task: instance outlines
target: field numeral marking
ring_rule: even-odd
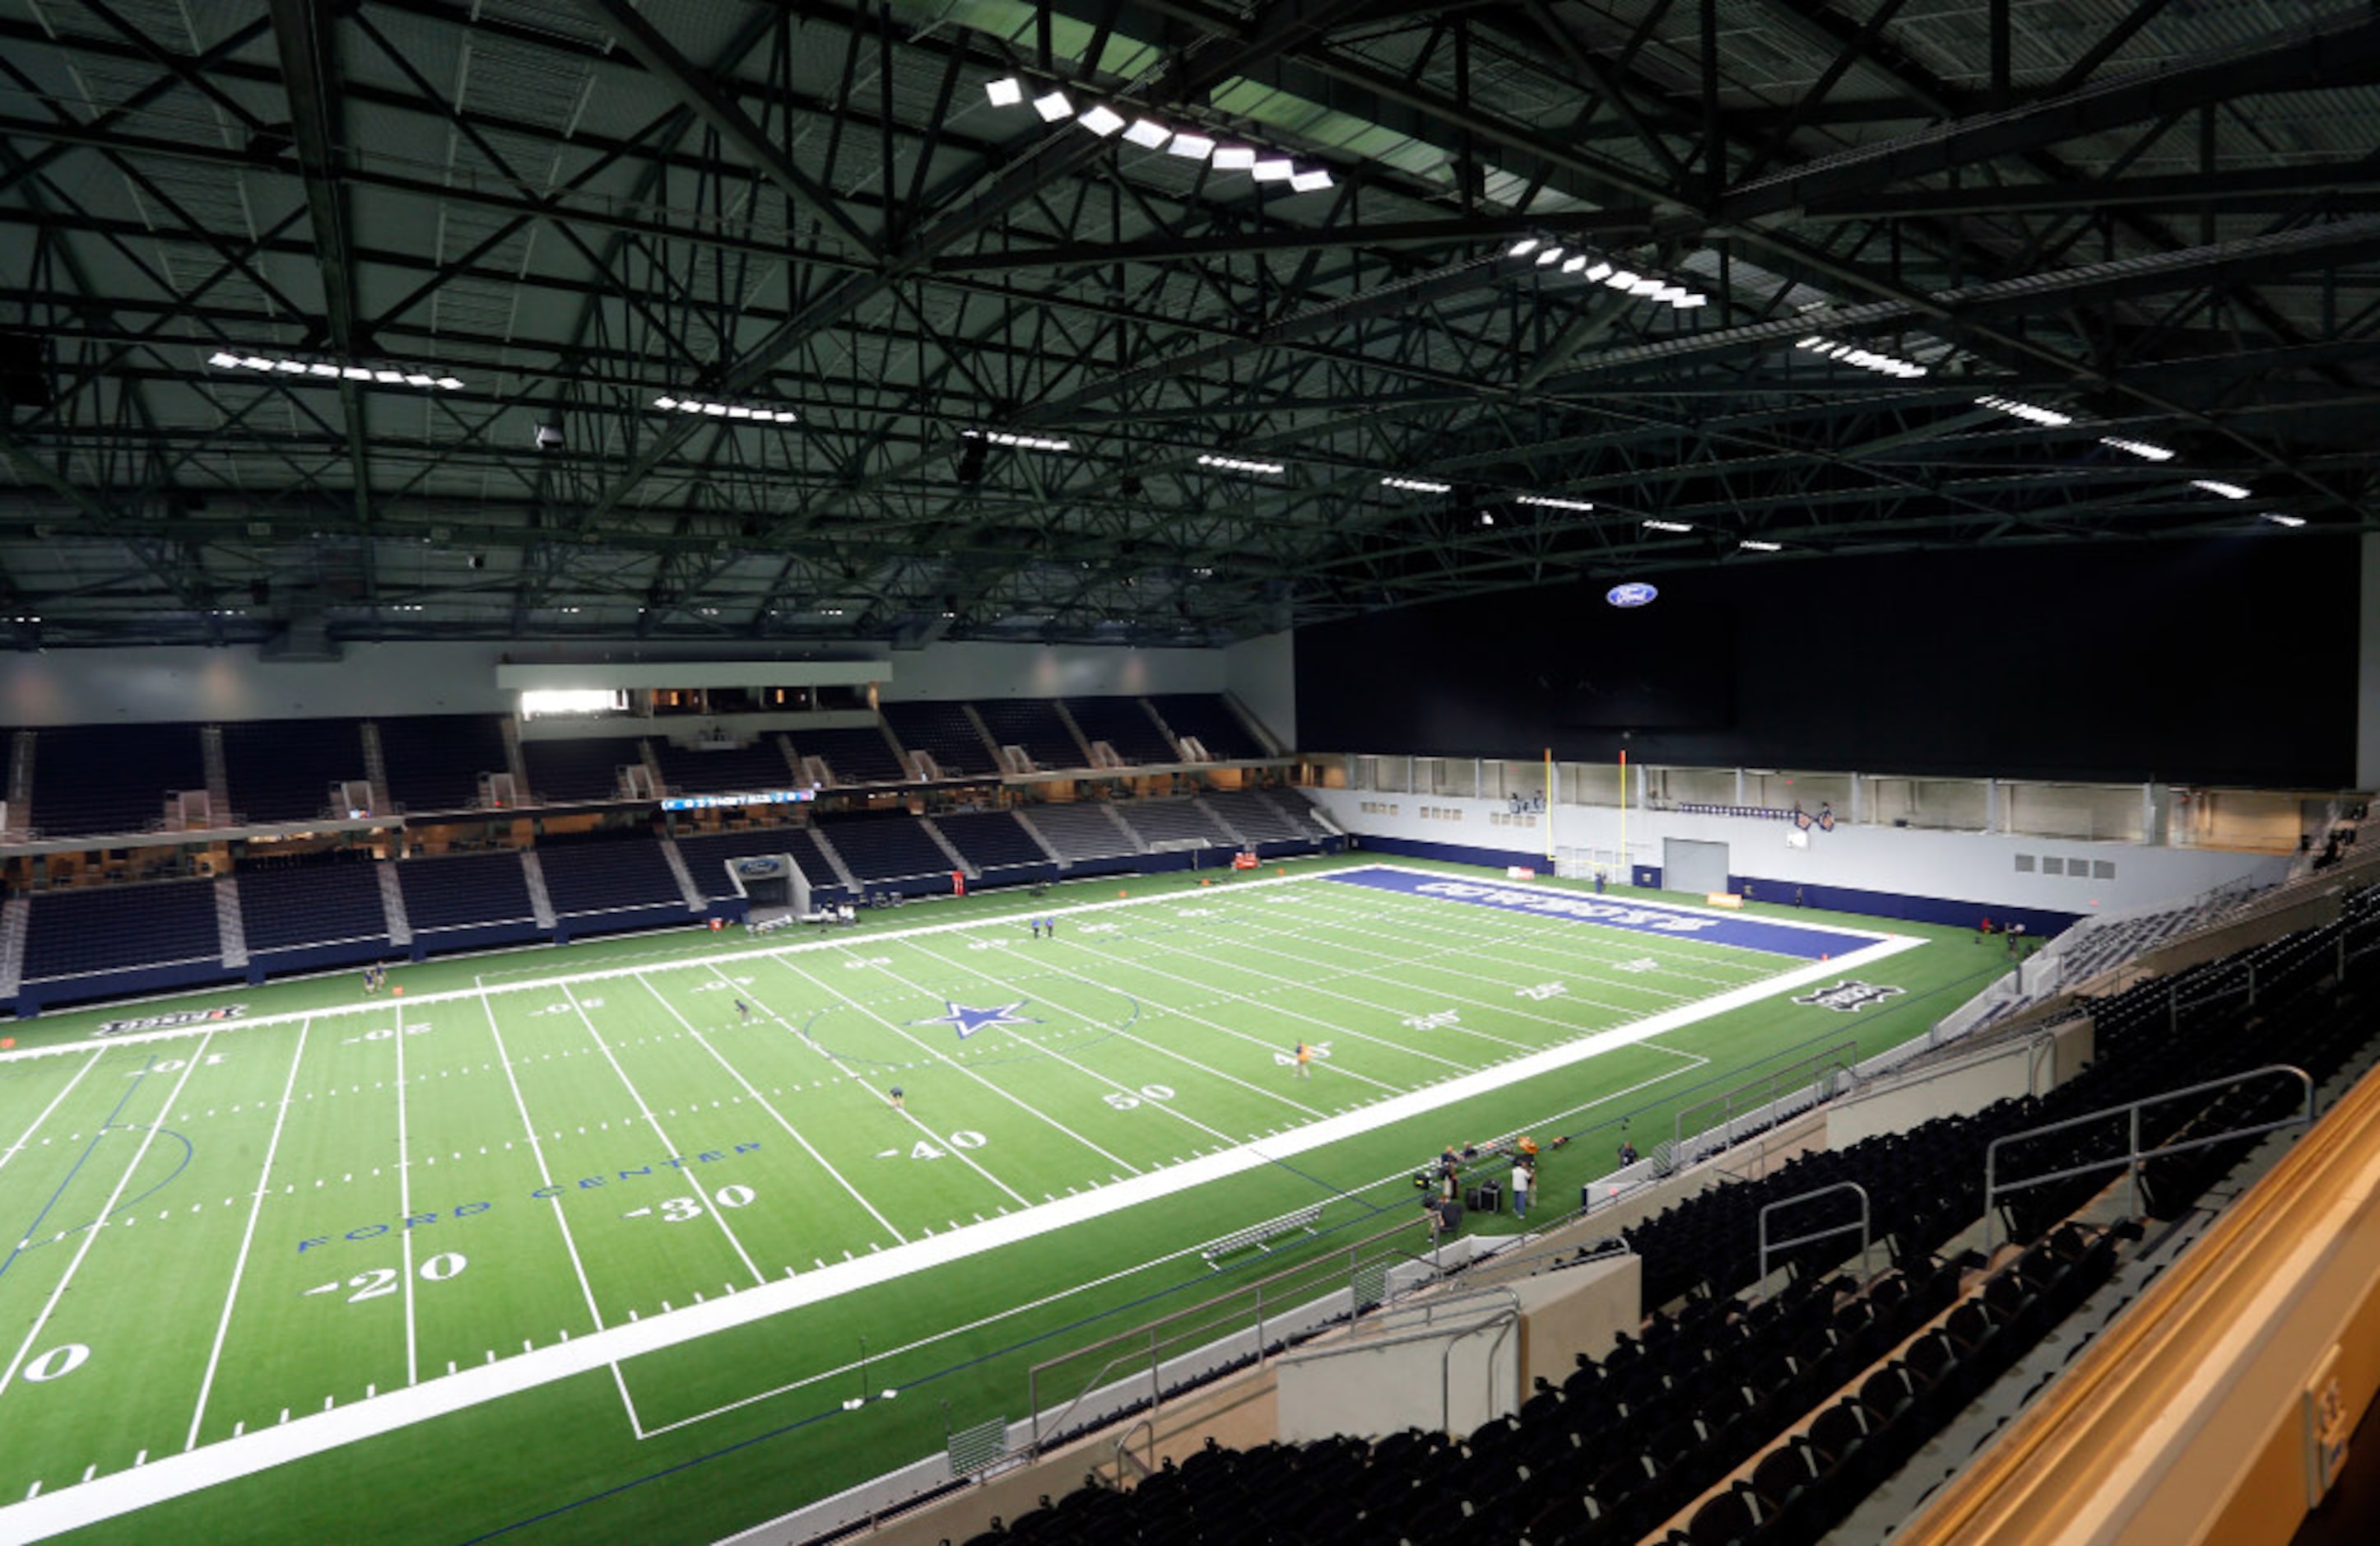
[[[1117,923],[1101,921],[1079,925],[1075,931],[1084,934],[1101,934],[1118,932],[1121,927]]]
[[[1565,985],[1558,980],[1517,989],[1514,996],[1540,1002],[1562,995],[1566,991]]]
[[[700,1200],[692,1197],[676,1197],[663,1200],[660,1206],[662,1220],[672,1223],[688,1222],[701,1216],[706,1211]],[[745,1207],[752,1202],[757,1195],[751,1187],[738,1184],[721,1187],[712,1193],[712,1204],[722,1209]]]
[[[26,1363],[21,1370],[23,1379],[35,1382],[46,1382],[73,1371],[90,1359],[91,1348],[86,1345],[69,1343],[50,1349]]]
[[[975,940],[968,942],[967,948],[974,950],[992,950],[1008,948],[1013,942],[1002,937],[998,939]]]
[[[360,1041],[382,1041],[394,1040],[397,1032],[392,1028],[382,1028],[361,1033],[359,1036],[344,1038],[342,1044],[355,1044]],[[405,1034],[409,1036],[420,1034],[431,1029],[427,1023],[405,1027]]]
[[[146,1068],[129,1071],[124,1077],[137,1078],[148,1073],[169,1073],[181,1071],[187,1065],[186,1059],[165,1059],[158,1062]],[[200,1061],[200,1066],[211,1066],[222,1064],[226,1056],[222,1053],[208,1053]]]
[[[849,959],[844,963],[847,969],[859,969],[891,966],[891,958],[882,956],[868,957]]]
[[[1142,1086],[1138,1096],[1119,1091],[1107,1092],[1102,1098],[1113,1110],[1123,1111],[1134,1109],[1140,1104],[1143,1098],[1152,1101],[1166,1101],[1174,1098],[1175,1091],[1170,1087],[1160,1084],[1151,1084]]]
[[[398,1269],[380,1268],[364,1271],[341,1283],[335,1281],[303,1291],[308,1296],[334,1292],[343,1287],[355,1290],[346,1300],[351,1304],[395,1294],[400,1274]],[[417,1269],[417,1275],[428,1282],[445,1282],[460,1274],[468,1267],[468,1259],[460,1253],[445,1252],[431,1257]]]
[[[988,1143],[987,1138],[981,1132],[961,1129],[948,1135],[947,1141],[953,1150],[980,1149]],[[948,1151],[927,1140],[919,1140],[910,1153],[913,1159],[931,1160],[942,1157]]]

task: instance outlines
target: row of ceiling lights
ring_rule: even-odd
[[[2075,423],[2074,416],[2056,409],[1997,395],[1977,396],[1975,404],[2046,428],[2063,428]],[[2177,454],[2173,449],[2157,444],[2118,436],[2099,436],[2099,444],[2155,464],[2173,460]],[[2218,479],[2192,479],[2189,486],[2234,502],[2252,498],[2252,491],[2244,485]],[[2270,524],[2289,528],[2305,526],[2305,517],[2277,512],[2263,512],[2260,517]]]
[[[1147,116],[1129,116],[1105,102],[1094,102],[1079,109],[1064,90],[1054,87],[1032,98],[1031,106],[1046,122],[1070,121],[1101,138],[1119,137],[1140,147],[1210,165],[1218,171],[1245,171],[1257,182],[1285,182],[1293,192],[1318,191],[1334,185],[1329,171],[1318,168],[1300,169],[1290,157],[1265,152],[1253,146],[1226,143],[1195,130],[1177,129]],[[987,82],[987,99],[995,106],[1015,106],[1026,101],[1027,89],[1021,78],[1008,77]]]
[[[1681,310],[1706,306],[1709,298],[1689,286],[1655,274],[1637,272],[1589,250],[1566,247],[1556,239],[1531,236],[1517,240],[1506,250],[1508,258],[1534,257],[1537,266],[1581,277],[1648,302],[1662,302]]]
[[[208,357],[207,363],[217,370],[235,370],[295,376],[452,391],[461,389],[466,383],[453,375],[433,376],[426,372],[322,361],[311,361],[290,357],[238,354],[220,349]]]

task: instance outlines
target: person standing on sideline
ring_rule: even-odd
[[[1044,917],[1043,923],[1044,930],[1048,938],[1054,939],[1055,935],[1055,919],[1053,915]]]
[[[1512,1172],[1514,1214],[1515,1218],[1525,1218],[1536,1178],[1535,1160],[1524,1153],[1513,1164]]]
[[[1623,1138],[1619,1147],[1617,1157],[1621,1168],[1625,1168],[1638,1163],[1640,1156],[1633,1141]]]
[[[1041,930],[1041,921],[1038,917],[1027,919],[1033,938],[1037,940],[1040,937]]]
[[[1309,1044],[1301,1040],[1295,1045],[1293,1056],[1293,1077],[1300,1078],[1309,1078],[1312,1050]]]

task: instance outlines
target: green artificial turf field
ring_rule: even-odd
[[[1621,1122],[1648,1149],[1671,1117],[1795,1049],[1855,1037],[1864,1054],[1920,1033],[2006,966],[1966,932],[1751,907],[1744,918],[1885,935],[1852,975],[1901,992],[1861,1010],[1791,1002],[1845,975],[1831,960],[1351,883],[1352,858],[1214,882],[1168,875],[912,907],[831,934],[652,936],[406,968],[369,1000],[350,975],[19,1023],[0,1083],[0,1539],[457,1541],[710,1541],[940,1449],[949,1428],[1026,1415],[1027,1366],[1333,1244],[1419,1220],[1410,1176],[1443,1145],[1526,1131],[1574,1140],[1545,1156],[1540,1220],[1609,1168]],[[1319,1231],[1208,1265],[1201,1244],[1317,1202]],[[92,1038],[103,1024],[235,1004],[239,1016]],[[1408,863],[1433,881],[1481,872]]]

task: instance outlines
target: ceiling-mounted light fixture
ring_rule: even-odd
[[[960,432],[963,436],[1005,446],[1057,453],[1071,452],[1074,444],[1067,440],[994,430],[965,429]]]
[[[1123,137],[1127,141],[1150,149],[1163,147],[1175,132],[1162,125],[1147,118],[1139,118],[1123,130]]]
[[[1641,523],[1645,530],[1670,533],[1686,533],[1695,530],[1690,523],[1657,518],[1647,518]]]
[[[2278,512],[2265,512],[2260,516],[2263,520],[2275,525],[2291,529],[2302,527],[2307,524],[2305,517]]]
[[[987,98],[993,106],[1013,106],[1024,100],[1024,89],[1022,81],[1013,76],[987,81],[985,88]]]
[[[1062,91],[1055,90],[1034,99],[1033,105],[1036,111],[1046,122],[1056,122],[1074,116],[1074,110],[1071,101]]]
[[[2100,443],[2112,448],[2152,462],[2164,462],[2174,458],[2176,453],[2171,449],[2156,444],[2118,437],[2103,436]]]
[[[1753,539],[1741,539],[1738,545],[1741,550],[1764,553],[1775,553],[1782,550],[1782,544],[1768,541]]]
[[[1095,103],[1076,116],[1076,120],[1082,127],[1103,138],[1114,135],[1125,127],[1126,121],[1122,115],[1104,103]]]
[[[1597,507],[1590,502],[1559,497],[1532,494],[1514,495],[1514,502],[1521,505],[1578,512],[1591,512]]]
[[[1285,465],[1202,453],[1196,459],[1197,465],[1221,470],[1260,475],[1279,475],[1285,471]]]
[[[1167,153],[1193,160],[1207,160],[1216,149],[1217,142],[1213,138],[1189,131],[1177,131],[1167,147]]]
[[[790,409],[750,407],[701,399],[663,396],[654,398],[650,406],[655,411],[671,411],[720,418],[787,424],[798,421],[798,413]]]
[[[2058,411],[2019,400],[1998,396],[1982,396],[1975,399],[1976,405],[1998,411],[2032,423],[2052,428],[2066,427],[2073,422],[2072,416]]]
[[[1235,145],[1225,145],[1217,147],[1211,158],[1211,164],[1219,170],[1251,170],[1255,166],[1258,153],[1253,147]]]
[[[2243,486],[2223,481],[2201,479],[2192,481],[2192,487],[2214,493],[2229,500],[2243,500],[2250,497],[2251,491]]]
[[[461,390],[467,383],[451,374],[435,376],[422,371],[399,371],[280,357],[243,354],[219,349],[207,356],[205,363],[215,369],[306,376],[325,381],[336,380],[450,391]]]
[[[1445,493],[1452,492],[1452,485],[1446,483],[1397,476],[1383,476],[1379,481],[1381,486],[1408,492],[1430,493]]]

